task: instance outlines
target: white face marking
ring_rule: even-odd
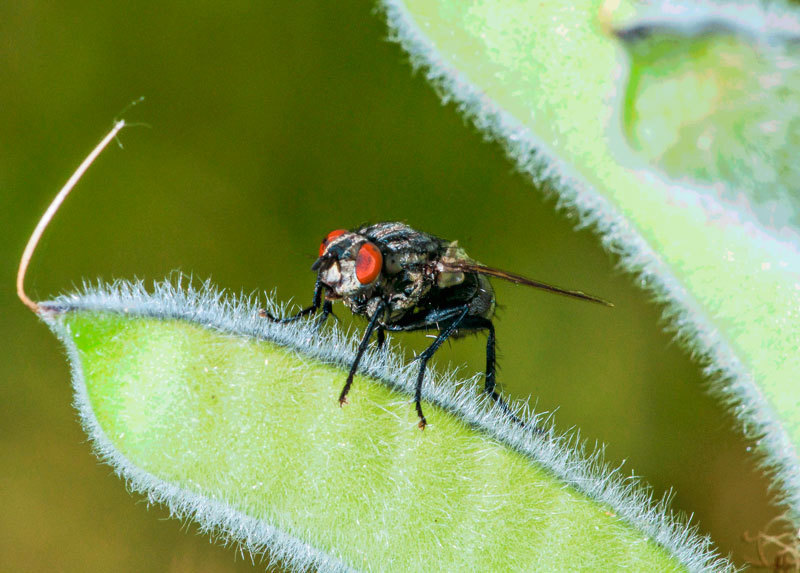
[[[337,285],[341,280],[341,274],[340,270],[339,265],[334,263],[320,273],[320,277],[323,283],[333,286]]]
[[[330,266],[321,271],[320,276],[322,282],[329,286],[333,293],[341,297],[353,296],[374,285],[377,281],[374,282],[369,285],[362,285],[358,280],[356,274],[355,261],[351,259],[340,259],[330,264]]]

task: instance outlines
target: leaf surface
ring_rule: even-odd
[[[204,527],[257,552],[266,550],[295,568],[314,567],[324,570],[500,570],[629,568],[635,570],[725,569],[731,564],[715,556],[708,543],[665,512],[663,503],[653,506],[646,491],[603,467],[598,455],[585,456],[575,440],[531,429],[539,420],[522,429],[476,396],[474,385],[438,375],[426,385],[428,429],[419,432],[409,393],[417,364],[405,367],[391,354],[370,353],[345,409],[335,405],[355,343],[334,330],[315,334],[312,324],[277,325],[258,317],[258,308],[245,299],[227,299],[209,288],[180,290],[164,282],[150,295],[138,283],[96,287],[43,304],[43,317],[65,344],[72,362],[78,410],[99,454],[137,489],[181,516],[195,517]]]

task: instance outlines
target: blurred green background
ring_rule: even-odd
[[[372,2],[138,3],[132,5],[7,2],[0,5],[0,99],[3,107],[0,141],[2,331],[4,351],[0,401],[0,571],[248,571],[265,567],[232,549],[214,545],[192,525],[168,519],[163,508],[150,508],[94,458],[72,408],[68,366],[57,340],[14,297],[16,265],[28,236],[54,194],[127,104],[143,94],[147,100],[124,114],[128,121],[148,124],[122,131],[123,150],[113,145],[86,176],[48,230],[30,269],[28,291],[43,300],[88,278],[161,278],[177,268],[236,292],[276,290],[279,300],[310,301],[314,277],[309,268],[322,237],[332,229],[395,219],[461,243],[477,260],[615,301],[612,310],[497,283],[500,380],[508,397],[529,398],[539,409],[555,410],[559,429],[578,428],[588,441],[606,443],[609,462],[646,478],[657,496],[674,486],[676,510],[694,514],[699,527],[740,564],[755,553],[740,537],[761,528],[779,510],[769,504],[767,484],[730,416],[705,393],[699,366],[663,330],[659,308],[615,263],[590,230],[575,231],[576,221],[519,175],[496,144],[489,144],[449,105],[444,107],[421,75],[413,73],[400,47],[387,41],[386,25]],[[437,355],[439,365],[462,365],[465,376],[483,368],[484,337],[454,342]],[[421,336],[394,336],[410,352],[426,344]]]

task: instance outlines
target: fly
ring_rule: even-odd
[[[355,314],[365,316],[368,323],[339,398],[339,404],[344,406],[360,361],[374,332],[379,350],[384,344],[386,331],[438,331],[433,343],[417,357],[420,363],[415,389],[415,406],[419,419],[419,428],[424,430],[427,423],[421,407],[421,390],[428,361],[446,340],[474,332],[487,331],[485,391],[508,412],[496,390],[495,330],[492,321],[496,305],[494,292],[488,277],[498,278],[562,295],[608,306],[614,305],[602,299],[579,291],[567,290],[484,265],[472,260],[456,241],[449,241],[418,231],[400,222],[383,222],[349,231],[341,229],[332,231],[321,242],[318,257],[311,268],[317,275],[312,304],[292,316],[278,319],[264,312],[263,316],[282,324],[320,311],[319,324],[323,324],[332,312],[332,303],[339,300]]]

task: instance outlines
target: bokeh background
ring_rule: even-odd
[[[275,290],[280,300],[310,301],[314,277],[309,270],[321,238],[332,229],[395,218],[441,236],[459,240],[477,260],[614,300],[612,310],[497,283],[500,380],[508,397],[527,398],[540,409],[555,411],[559,429],[578,428],[588,441],[606,443],[608,460],[644,477],[658,497],[673,486],[675,510],[694,514],[694,522],[740,564],[756,554],[741,538],[743,531],[756,531],[780,510],[770,505],[767,483],[729,414],[706,393],[699,365],[664,332],[659,308],[631,277],[621,273],[590,230],[576,230],[576,221],[514,170],[498,145],[488,143],[412,69],[399,47],[387,41],[388,30],[373,2],[308,2],[206,3],[8,2],[0,4],[0,301],[2,346],[0,390],[0,571],[263,571],[263,563],[211,542],[191,525],[167,518],[164,509],[149,507],[94,458],[72,408],[68,366],[57,340],[15,299],[13,283],[18,259],[29,234],[51,198],[128,103],[143,95],[147,100],[123,115],[142,126],[128,128],[88,173],[47,232],[29,273],[28,290],[41,300],[90,278],[160,279],[178,268],[238,293]],[[439,365],[462,365],[465,376],[483,367],[483,337],[454,342],[437,355]],[[397,336],[392,339],[411,352],[426,344],[422,336]]]

